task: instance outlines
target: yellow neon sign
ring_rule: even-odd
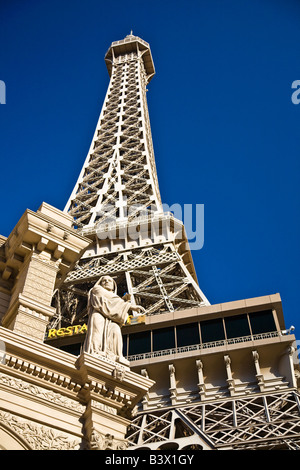
[[[73,325],[66,327],[58,329],[49,329],[47,339],[52,339],[60,337],[70,336],[87,333],[86,332],[87,330],[87,326],[88,325],[85,324],[81,325]]]
[[[129,315],[125,324],[126,325],[133,325],[143,323],[145,323],[145,319],[146,315],[140,315],[135,317],[130,315],[130,317]]]

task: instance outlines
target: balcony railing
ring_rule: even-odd
[[[282,334],[278,331],[272,331],[274,332],[263,333],[252,335],[221,340],[199,344],[193,345],[167,349],[158,351],[149,352],[128,356],[127,357],[128,360],[131,361],[143,360],[157,357],[161,357],[170,355],[183,353],[193,351],[201,351],[206,349],[218,347],[222,347],[226,345],[230,345],[235,344],[264,339],[277,337]]]

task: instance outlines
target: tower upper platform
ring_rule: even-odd
[[[128,35],[122,40],[112,42],[112,43],[105,56],[105,60],[110,77],[111,76],[113,60],[118,58],[121,55],[133,52],[138,52],[142,53],[145,69],[147,74],[148,82],[152,79],[155,73],[155,69],[149,44],[145,41],[139,37],[135,36],[132,33]]]

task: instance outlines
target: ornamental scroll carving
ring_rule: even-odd
[[[27,420],[24,420],[9,413],[0,410],[0,426],[2,424],[10,428],[13,432],[19,436],[27,443],[29,448],[33,450],[78,450],[80,446],[80,442],[71,438],[66,434],[55,431],[54,430]]]
[[[98,432],[94,429],[93,428],[90,438],[89,446],[90,450],[126,450],[126,449],[128,445],[126,441],[123,441],[115,439],[113,435],[109,434],[104,435]]]
[[[85,407],[76,401],[62,395],[54,392],[32,384],[16,378],[7,376],[7,375],[0,373],[0,383],[11,388],[33,395],[38,398],[40,398],[56,404],[82,413],[85,411]]]

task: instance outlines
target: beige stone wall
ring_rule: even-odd
[[[11,296],[8,294],[4,293],[0,291],[0,323],[1,325],[1,321],[8,308]]]
[[[28,210],[23,215],[8,238],[2,240],[0,262],[0,317],[1,323],[4,327],[38,340],[43,341],[47,324],[56,311],[51,306],[54,289],[81,256],[91,241],[79,235],[71,228],[72,220],[70,216],[44,202],[36,213]]]
[[[26,211],[8,238],[1,237],[0,276],[0,342],[1,347],[0,370],[0,449],[62,450],[124,448],[126,444],[124,437],[132,410],[154,382],[130,371],[129,367],[122,367],[114,362],[85,355],[77,357],[44,344],[45,329],[55,311],[51,305],[54,289],[64,278],[89,245],[91,241],[79,235],[71,228],[72,218],[66,214],[44,203],[37,212]]]
[[[134,408],[154,382],[140,375],[134,373],[128,368],[105,358],[97,358],[84,353],[78,358],[70,354],[47,345],[13,331],[0,327],[0,340],[5,344],[6,350],[5,360],[0,363],[0,427],[1,447],[7,449],[31,449],[35,450],[48,449],[72,450],[87,449],[126,449],[125,434]]]

